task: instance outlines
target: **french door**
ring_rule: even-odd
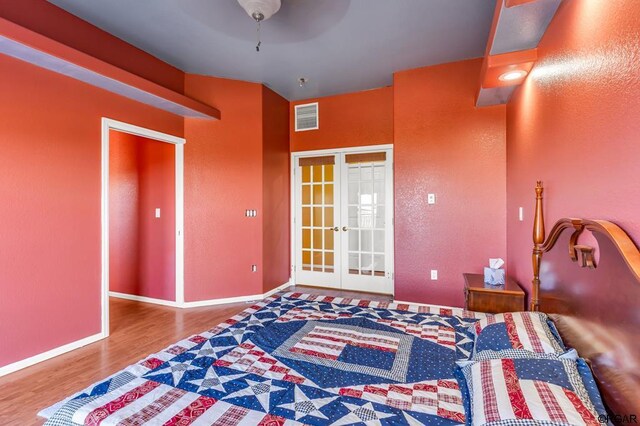
[[[392,148],[374,148],[363,151],[348,150],[329,152],[300,153],[293,156],[294,189],[293,194],[294,218],[293,222],[294,232],[293,251],[295,283],[323,287],[393,294],[393,195]]]

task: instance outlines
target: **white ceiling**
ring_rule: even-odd
[[[495,0],[283,0],[281,11],[262,24],[262,45],[260,53],[255,52],[256,25],[234,0],[48,0],[53,3],[186,72],[230,78],[263,83],[290,100],[295,100],[362,90],[390,85],[395,71],[483,56],[492,19]],[[306,77],[310,82],[301,88],[298,84],[298,77]]]

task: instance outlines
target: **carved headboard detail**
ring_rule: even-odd
[[[640,252],[630,237],[617,225],[609,221],[566,218],[557,221],[546,238],[542,205],[543,185],[538,181],[536,188],[536,203],[533,234],[533,281],[530,308],[550,314],[566,344],[577,349],[578,353],[589,362],[606,405],[613,413],[623,415],[640,414]],[[592,234],[593,243],[580,243],[584,234]],[[596,263],[596,251],[599,257]]]

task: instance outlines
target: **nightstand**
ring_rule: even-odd
[[[491,313],[514,312],[525,310],[525,294],[517,282],[507,276],[505,285],[501,286],[492,286],[484,284],[484,276],[481,274],[474,274],[466,273],[463,274],[465,281],[465,309],[473,311]]]

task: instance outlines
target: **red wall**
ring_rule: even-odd
[[[290,133],[291,151],[302,151],[343,147],[361,146],[393,143],[393,87],[388,87],[334,96],[291,102],[290,118],[291,122]],[[295,120],[294,105],[319,101],[319,130],[295,132],[294,120]]]
[[[262,202],[262,86],[258,84],[196,75],[187,75],[185,85],[186,95],[217,107],[223,112],[222,120],[213,122],[194,119],[185,119],[185,205],[190,207],[185,210],[185,301],[191,301],[257,294],[262,293],[262,252],[261,211],[256,218],[244,217],[245,209],[261,209]],[[258,264],[258,273],[251,272],[251,264]]]
[[[263,108],[263,128],[262,195],[263,199],[261,216],[263,231],[263,293],[271,290],[287,282],[290,276],[290,188],[289,133],[289,102],[271,90],[263,86],[262,90]]]
[[[481,60],[471,60],[400,72],[395,74],[393,87],[330,97],[293,102],[291,109],[291,151],[394,143],[395,201],[395,295],[397,299],[460,306],[464,303],[462,272],[481,272],[490,257],[506,257],[506,153],[505,106],[476,109],[474,103]],[[319,101],[320,130],[294,133],[293,105]],[[437,205],[426,205],[427,193],[437,193]],[[429,281],[430,269],[439,270],[439,281]]]
[[[175,149],[174,145],[115,131],[110,131],[110,287],[111,291],[166,300],[175,300]],[[155,217],[155,208],[161,208],[160,218]]]
[[[474,108],[474,99],[482,60],[477,59],[399,72],[394,75],[395,245],[395,295],[397,299],[447,305],[462,306],[464,302],[462,272],[481,272],[490,257],[506,257],[506,166],[505,107]],[[426,205],[427,193],[436,193],[436,205]],[[438,269],[438,281],[430,281],[430,269]]]
[[[0,159],[0,195],[5,202],[0,207],[0,222],[5,225],[0,237],[0,346],[12,351],[0,350],[0,366],[5,365],[100,332],[100,120],[103,116],[178,136],[188,135],[185,151],[185,292],[187,301],[260,294],[289,280],[288,224],[289,134],[288,102],[258,84],[188,75],[42,0],[0,1],[0,16],[181,93],[187,84],[188,95],[224,110],[222,122],[187,120],[1,55],[0,67],[3,71],[0,134],[6,146]],[[145,267],[140,273],[142,281],[162,281],[161,277],[174,277],[173,253],[164,252],[165,259],[173,260],[164,270]],[[164,283],[162,291],[140,288],[140,294],[171,300],[175,294]],[[156,236],[167,241],[170,236],[142,226],[138,242]],[[173,221],[173,208],[162,208],[162,220]],[[244,209],[257,209],[259,218],[244,218]],[[258,264],[258,273],[251,272],[251,264]],[[158,152],[158,161],[171,160]],[[150,245],[164,245],[164,241],[150,241]],[[125,250],[120,262],[133,250]],[[125,227],[136,225],[132,219]],[[149,200],[154,209],[158,202]],[[143,168],[140,176],[149,175]]]
[[[115,131],[110,131],[109,164],[109,290],[129,294],[139,295],[138,287],[139,277],[138,267],[139,263],[139,199],[140,195],[138,161],[138,146],[135,136]]]
[[[71,14],[44,0],[0,0],[0,17],[4,18],[97,58],[178,92],[183,93],[184,73],[176,68]]]
[[[1,80],[0,129],[3,150],[0,160],[0,221],[3,225],[0,234],[0,358],[0,366],[8,364],[100,332],[100,265],[101,117],[105,116],[160,131],[181,136],[183,131],[181,118],[5,56],[0,55]]]
[[[640,19],[640,9],[635,3],[616,1],[575,1],[562,4],[538,48],[539,60],[529,77],[508,105],[508,226],[509,272],[529,288],[532,275],[530,259],[535,180],[543,180],[545,185],[545,212],[548,230],[560,217],[580,217],[611,220],[618,224],[640,244],[640,181],[638,177],[640,154],[640,81],[638,23]],[[519,206],[525,207],[525,222],[518,222],[517,216]]]
[[[185,205],[190,207],[185,212],[185,301],[191,301],[260,294],[285,283],[289,278],[289,167],[288,102],[275,93],[259,84],[219,78],[186,74],[185,95],[220,108],[223,112],[222,120],[213,122],[191,119],[185,119]],[[245,217],[245,209],[258,210],[258,217]],[[257,265],[258,272],[251,272],[251,264]]]

